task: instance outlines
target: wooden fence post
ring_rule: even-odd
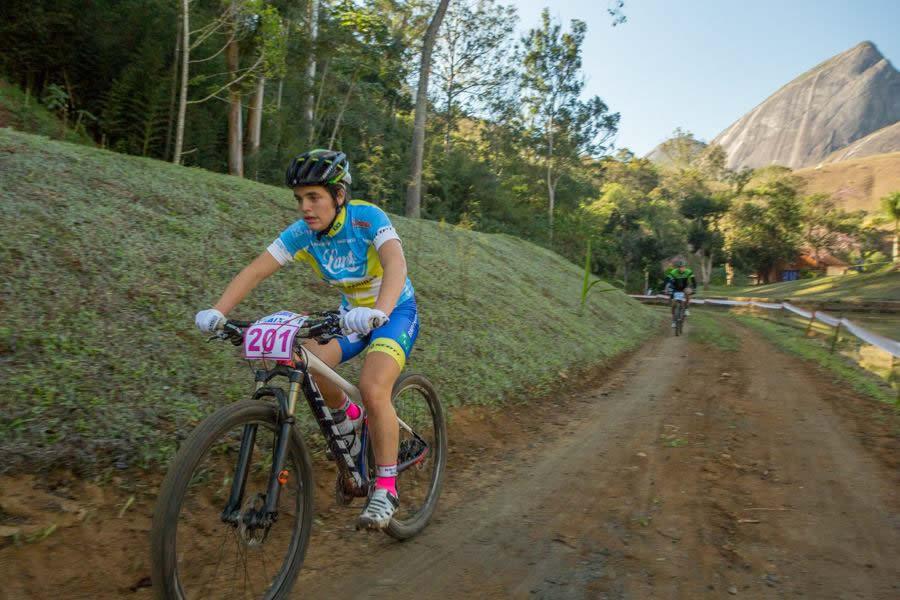
[[[812,311],[811,316],[805,331],[805,337],[810,337],[810,334],[813,323],[815,319],[815,311]]]
[[[835,329],[835,332],[832,341],[830,351],[833,354],[835,350],[836,344],[839,338],[841,326],[843,324],[839,321]]]

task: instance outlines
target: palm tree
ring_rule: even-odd
[[[898,255],[898,234],[900,234],[900,191],[896,191],[883,197],[881,200],[882,209],[886,216],[894,221],[894,234],[892,252],[892,259],[895,263],[900,262],[900,255]]]

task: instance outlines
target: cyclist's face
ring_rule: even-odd
[[[323,231],[335,218],[337,210],[331,195],[324,186],[299,186],[294,189],[294,195],[298,202],[298,207],[307,225],[314,231]],[[343,191],[339,189],[337,199],[339,205],[343,203]]]
[[[686,267],[683,265],[681,266],[679,266],[678,269],[679,272],[684,272]]]

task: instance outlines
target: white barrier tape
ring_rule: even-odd
[[[749,304],[753,306],[762,308],[767,309],[774,309],[779,310],[783,308],[783,305],[780,303],[770,303],[751,301]]]
[[[816,320],[820,321],[832,327],[837,327],[841,323],[841,319],[834,318],[826,313],[822,312],[816,312],[815,315]]]
[[[812,318],[813,313],[807,311],[793,305],[789,303],[783,303],[783,308],[798,315],[808,319]]]
[[[749,304],[745,301],[730,300],[718,299],[706,299],[706,302],[711,304],[728,305],[734,305],[741,306]]]
[[[900,342],[884,337],[869,331],[857,325],[845,318],[840,321],[844,327],[854,335],[866,342],[883,350],[891,354],[896,357],[900,357]]]
[[[857,325],[848,319],[844,318],[839,319],[822,312],[809,312],[786,302],[781,304],[750,301],[715,299],[692,299],[691,304],[714,304],[732,306],[745,306],[749,305],[772,310],[784,309],[807,319],[814,318],[832,327],[843,326],[851,333],[860,339],[889,353],[896,357],[900,358],[900,342],[871,332]],[[631,297],[648,299],[657,298],[668,299],[666,295],[649,296],[645,295],[630,295]]]

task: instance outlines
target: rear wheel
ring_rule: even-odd
[[[444,413],[436,391],[430,381],[421,374],[410,373],[401,376],[395,384],[392,395],[392,400],[399,419],[415,432],[418,438],[400,424],[400,448],[397,465],[412,461],[410,465],[398,475],[398,490],[400,494],[400,507],[385,531],[396,539],[407,539],[421,532],[427,524],[435,511],[442,486],[447,454],[447,429]]]
[[[220,598],[230,597],[276,599],[287,598],[303,562],[311,531],[313,493],[310,457],[300,436],[292,427],[284,467],[286,483],[282,484],[278,502],[278,519],[267,527],[253,526],[252,515],[264,505],[279,425],[279,412],[274,404],[260,400],[249,400],[226,406],[209,416],[187,438],[173,461],[162,485],[154,514],[151,538],[152,581],[157,598],[173,599]],[[229,496],[241,441],[255,429],[254,441],[239,517],[236,523],[224,522],[221,515]]]

